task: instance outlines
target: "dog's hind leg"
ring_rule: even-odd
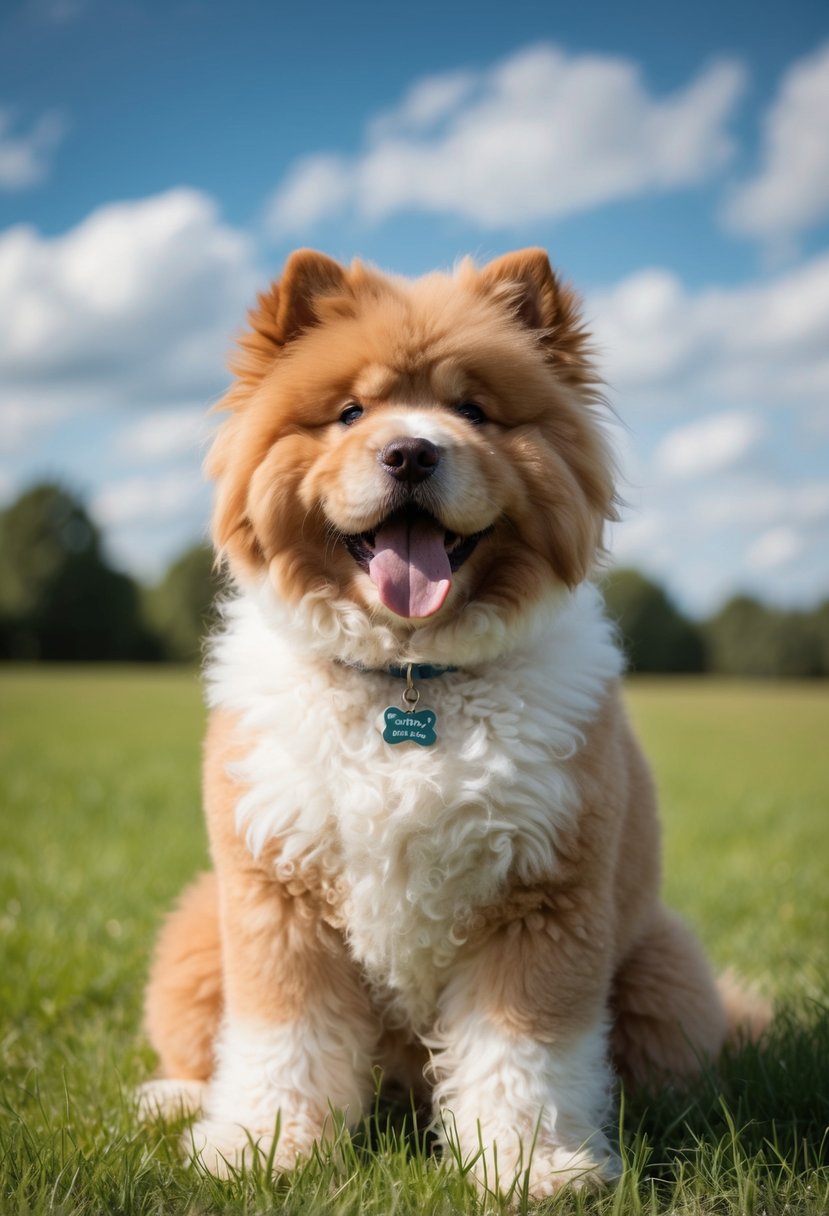
[[[710,966],[696,937],[680,918],[660,905],[645,932],[616,972],[611,1001],[612,1018],[611,1049],[616,1070],[626,1084],[634,1086],[649,1081],[688,1080],[699,1072],[705,1061],[717,1058],[729,1031],[727,1011]]]
[[[148,1082],[138,1097],[143,1113],[191,1112],[201,1104],[201,1088],[213,1072],[214,1046],[222,1011],[223,999],[217,886],[214,873],[205,873],[187,888],[163,925],[157,942],[145,999],[145,1024],[151,1044],[159,1056],[162,1080]]]

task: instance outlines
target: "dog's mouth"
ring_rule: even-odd
[[[355,535],[343,535],[341,539],[355,561],[371,578],[385,607],[399,616],[414,619],[432,616],[443,606],[451,586],[452,576],[469,558],[481,540],[492,531],[491,527],[467,536],[448,530],[434,516],[418,507],[410,506],[390,514],[374,528]]]

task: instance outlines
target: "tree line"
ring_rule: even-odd
[[[104,554],[101,533],[77,496],[51,482],[31,487],[0,513],[0,659],[32,661],[196,661],[215,614],[214,604],[222,583],[207,545],[194,545],[174,561],[157,585],[146,587],[112,567]],[[734,596],[706,621],[694,621],[684,615],[659,585],[634,569],[615,569],[603,579],[604,594],[632,670],[643,673],[713,673],[744,677],[829,677],[829,598],[809,612],[776,610],[747,595]]]
[[[780,611],[744,594],[731,597],[714,615],[702,621],[691,620],[680,611],[663,588],[634,569],[617,569],[608,574],[602,583],[609,614],[616,623],[631,670],[642,673],[712,673],[736,677],[805,678],[829,676],[829,598],[811,611]]]
[[[111,566],[104,553],[101,533],[78,497],[56,484],[43,483],[30,488],[0,514],[0,658],[33,661],[192,661],[199,656],[203,636],[209,628],[220,583],[208,545],[195,545],[175,560],[157,586],[146,587]]]

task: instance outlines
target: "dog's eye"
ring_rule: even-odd
[[[463,416],[474,425],[480,425],[488,420],[481,406],[473,402],[463,402],[455,406],[455,411]]]
[[[364,412],[363,407],[357,403],[352,403],[343,410],[339,420],[343,425],[348,426],[352,425]]]

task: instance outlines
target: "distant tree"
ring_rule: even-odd
[[[215,617],[215,600],[222,581],[214,566],[213,552],[208,545],[200,544],[189,549],[173,562],[160,583],[146,592],[145,602],[148,619],[162,639],[167,657],[179,661],[194,661],[200,656],[203,639]]]
[[[618,625],[630,668],[638,672],[700,672],[706,669],[705,646],[699,629],[680,612],[663,589],[636,570],[620,568],[609,573],[602,584],[609,615]]]
[[[128,576],[111,568],[102,555],[99,532],[80,501],[63,487],[43,482],[24,493],[0,514],[0,654],[6,658],[62,660],[139,659],[159,657],[159,644],[143,623],[138,588]]]
[[[797,612],[783,612],[769,608],[752,597],[742,595],[731,598],[706,624],[705,629],[712,670],[728,675],[760,677],[813,677],[822,673],[822,657],[816,617],[813,625],[808,614]]]
[[[819,674],[824,677],[829,676],[829,600],[825,600],[813,610],[807,614],[805,624],[813,642],[819,665]]]

